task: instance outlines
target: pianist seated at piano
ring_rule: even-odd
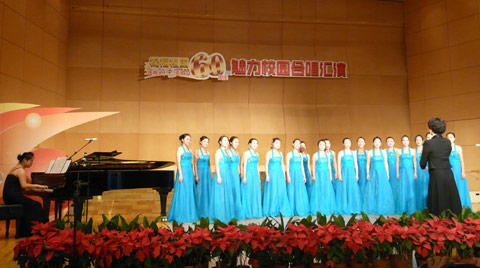
[[[48,188],[48,186],[28,183],[25,171],[25,168],[29,168],[33,164],[34,158],[34,154],[31,152],[26,152],[17,156],[18,162],[9,172],[5,180],[3,192],[3,197],[5,204],[11,205],[12,204],[21,204],[24,208],[24,216],[21,222],[21,226],[20,230],[16,230],[16,238],[31,236],[32,226],[32,222],[36,221],[44,223],[48,221],[48,217],[44,212],[40,203],[33,200],[23,195],[22,190],[27,191],[43,191]]]

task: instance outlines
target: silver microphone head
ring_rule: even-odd
[[[87,161],[87,154],[85,151],[84,154],[82,158],[81,157],[82,166],[85,166]]]

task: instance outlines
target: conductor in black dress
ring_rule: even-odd
[[[48,188],[48,186],[28,183],[25,171],[25,168],[29,168],[33,164],[34,154],[29,151],[17,156],[19,162],[11,169],[6,178],[3,193],[3,198],[6,204],[21,204],[24,208],[24,215],[20,223],[20,230],[16,230],[16,238],[32,236],[32,225],[34,221],[43,223],[48,222],[48,216],[44,214],[41,204],[23,195],[22,190],[37,191],[41,191]]]
[[[425,169],[428,161],[428,168],[430,177],[428,190],[427,203],[427,207],[430,213],[437,215],[441,214],[444,211],[449,209],[458,216],[462,210],[461,203],[449,160],[449,157],[452,150],[451,143],[449,140],[441,136],[446,130],[446,124],[444,120],[438,117],[434,117],[428,121],[428,125],[429,131],[433,136],[431,140],[427,140],[424,144],[420,164],[421,168]]]

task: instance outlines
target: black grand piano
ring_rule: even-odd
[[[82,209],[84,201],[92,198],[93,196],[100,195],[105,191],[120,189],[149,188],[153,188],[159,193],[162,219],[166,220],[166,202],[168,194],[174,186],[174,171],[160,169],[173,165],[175,162],[161,161],[123,160],[114,158],[122,152],[113,151],[111,152],[97,152],[90,154],[83,158],[72,163],[66,173],[62,174],[48,174],[41,172],[31,173],[32,183],[47,185],[54,191],[51,193],[46,193],[34,194],[42,197],[44,210],[49,213],[50,207],[50,202],[55,200],[55,218],[61,217],[61,213],[62,203],[73,198],[77,179],[80,183],[80,204],[74,212],[74,221],[81,221]]]

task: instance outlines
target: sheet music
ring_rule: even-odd
[[[45,172],[46,173],[51,173],[51,171],[53,167],[55,160],[51,160],[48,167],[47,168]]]
[[[51,169],[50,168],[50,172],[47,172],[45,173],[61,174],[66,172],[71,162],[71,160],[66,160],[69,158],[65,157],[58,157],[54,162]]]
[[[61,171],[62,174],[66,173],[66,172],[68,169],[72,161],[70,158],[69,160],[65,161],[65,163]]]

